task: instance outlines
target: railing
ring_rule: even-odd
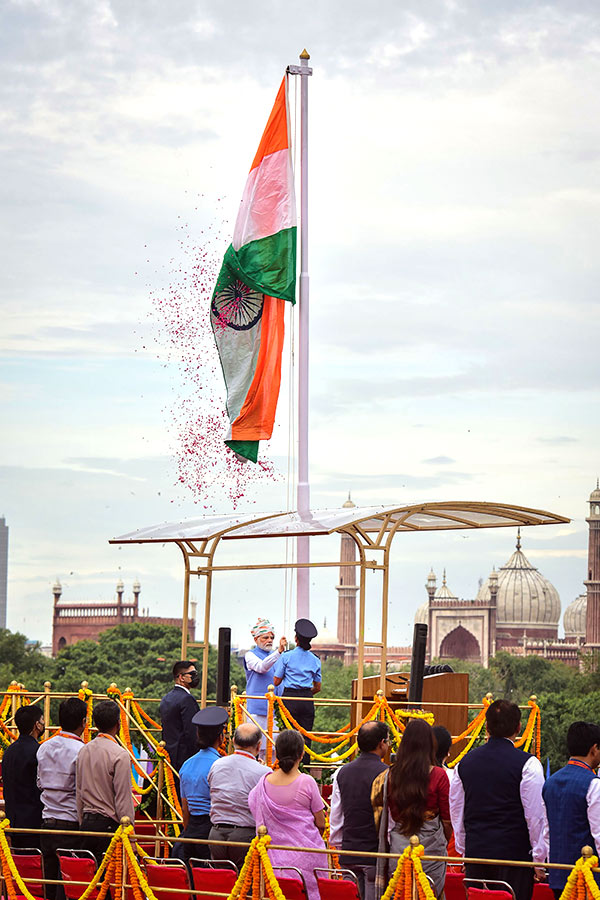
[[[234,684],[231,691],[232,728],[244,721],[252,721],[266,737],[266,761],[269,766],[274,760],[274,740],[276,711],[280,716],[284,727],[297,729],[305,738],[318,744],[336,744],[325,752],[317,752],[307,745],[306,750],[313,764],[336,767],[357,752],[356,736],[361,725],[368,721],[378,720],[387,723],[395,746],[399,744],[408,719],[421,718],[433,725],[435,716],[429,711],[399,708],[401,704],[395,701],[392,707],[381,689],[377,691],[372,706],[353,729],[350,722],[339,731],[325,732],[308,731],[300,725],[285,706],[285,698],[276,695],[274,686],[270,685],[266,695],[238,695],[237,688]],[[515,746],[534,753],[540,760],[541,746],[541,712],[535,695],[531,695],[527,705],[520,708],[528,710],[529,715],[522,734],[515,742]],[[484,728],[486,711],[493,699],[493,694],[486,694],[479,706],[468,704],[468,709],[477,709],[478,713],[462,733],[452,736],[453,745],[467,738],[467,744],[448,766],[454,767],[474,745]],[[263,700],[267,699],[267,729],[263,728],[247,707],[247,700]],[[365,700],[325,699],[320,704],[365,705]],[[295,697],[293,702],[310,702],[319,703],[319,699],[308,697]],[[464,704],[434,701],[436,706],[460,706],[464,708]]]
[[[401,900],[407,896],[421,900],[436,900],[423,868],[423,861],[442,861],[450,865],[466,863],[500,866],[569,870],[569,876],[560,900],[599,900],[600,893],[592,874],[598,871],[598,859],[590,847],[582,847],[582,855],[575,865],[504,860],[426,855],[417,836],[412,836],[408,847],[400,854],[359,852],[376,863],[378,859],[396,861],[396,867],[383,893],[382,900]],[[130,820],[125,817],[115,834],[99,832],[77,832],[78,836],[110,837],[109,847],[91,882],[69,882],[83,887],[80,900],[86,900],[94,888],[99,889],[98,900],[103,900],[110,888],[113,897],[123,898],[125,889],[131,889],[134,900],[157,900],[140,865],[148,856],[139,843],[148,841],[148,835],[136,833]],[[249,843],[179,838],[180,843],[235,847],[247,847],[248,851],[234,887],[229,894],[186,888],[160,888],[161,893],[219,897],[235,900],[251,895],[254,900],[282,900],[283,896],[269,858],[269,850],[280,850],[323,855],[331,860],[331,849],[273,844],[264,827],[260,825],[257,836]],[[28,833],[33,835],[66,834],[72,837],[75,832],[45,829],[13,829],[6,818],[0,822],[0,888],[5,884],[9,900],[19,896],[28,900],[37,900],[28,889],[28,883],[51,885],[63,883],[58,879],[20,877],[6,835]],[[340,857],[356,855],[356,850],[337,850]],[[342,877],[342,872],[338,877],[333,871],[331,878]]]

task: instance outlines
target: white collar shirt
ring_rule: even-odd
[[[68,821],[78,821],[76,801],[76,759],[84,745],[81,739],[72,733],[59,732],[56,736],[43,742],[37,751],[37,785],[40,790],[43,807],[42,819],[53,818]]]

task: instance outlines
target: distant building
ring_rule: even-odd
[[[9,530],[4,517],[0,517],[0,628],[5,629],[7,621],[7,594],[8,572],[8,550]]]
[[[136,622],[173,626],[182,629],[182,619],[175,617],[158,617],[140,614],[139,609],[139,599],[142,585],[136,580],[133,585],[133,600],[124,600],[124,583],[119,579],[116,588],[116,600],[111,600],[104,603],[76,603],[66,604],[61,602],[62,587],[58,579],[52,588],[54,599],[52,638],[52,655],[56,656],[59,651],[84,639],[96,641],[101,633],[118,625]],[[192,616],[188,625],[188,640],[191,644],[195,639],[195,603],[191,602]]]
[[[589,528],[588,567],[585,581],[586,593],[578,595],[565,610],[563,620],[565,636],[559,640],[560,598],[555,588],[527,559],[521,549],[521,537],[518,533],[516,551],[497,573],[494,569],[487,581],[481,585],[474,600],[459,600],[447,587],[445,570],[442,588],[436,588],[436,576],[432,570],[427,580],[428,601],[417,610],[414,621],[428,624],[428,658],[458,658],[471,660],[487,666],[490,657],[502,649],[517,655],[537,655],[579,667],[582,652],[600,651],[600,489],[598,484],[589,499],[590,512],[586,519]]]

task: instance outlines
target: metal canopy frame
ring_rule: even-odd
[[[342,565],[359,567],[358,699],[363,699],[363,672],[365,647],[379,647],[381,651],[380,687],[384,690],[387,663],[388,598],[390,553],[394,536],[400,532],[410,532],[520,526],[569,523],[570,519],[547,511],[506,504],[460,501],[441,501],[402,506],[358,507],[314,510],[302,516],[299,512],[214,516],[147,527],[109,540],[110,544],[176,544],[182,552],[185,570],[184,581],[181,658],[186,658],[188,647],[202,647],[201,703],[206,706],[210,622],[213,574],[220,571],[239,571],[339,567],[340,561],[215,565],[215,554],[221,541],[263,538],[329,535],[336,533],[349,535],[357,546],[358,561]],[[382,571],[381,606],[381,641],[371,642],[364,641],[367,570]],[[202,642],[188,643],[190,580],[192,576],[205,578],[204,621]]]

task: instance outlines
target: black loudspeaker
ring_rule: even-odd
[[[217,671],[216,694],[216,705],[225,707],[229,704],[230,698],[230,669],[231,647],[231,629],[227,627],[220,627],[218,634],[218,650]]]
[[[424,624],[419,623],[414,626],[408,700],[408,701],[418,706],[422,703],[423,684],[428,626]]]

